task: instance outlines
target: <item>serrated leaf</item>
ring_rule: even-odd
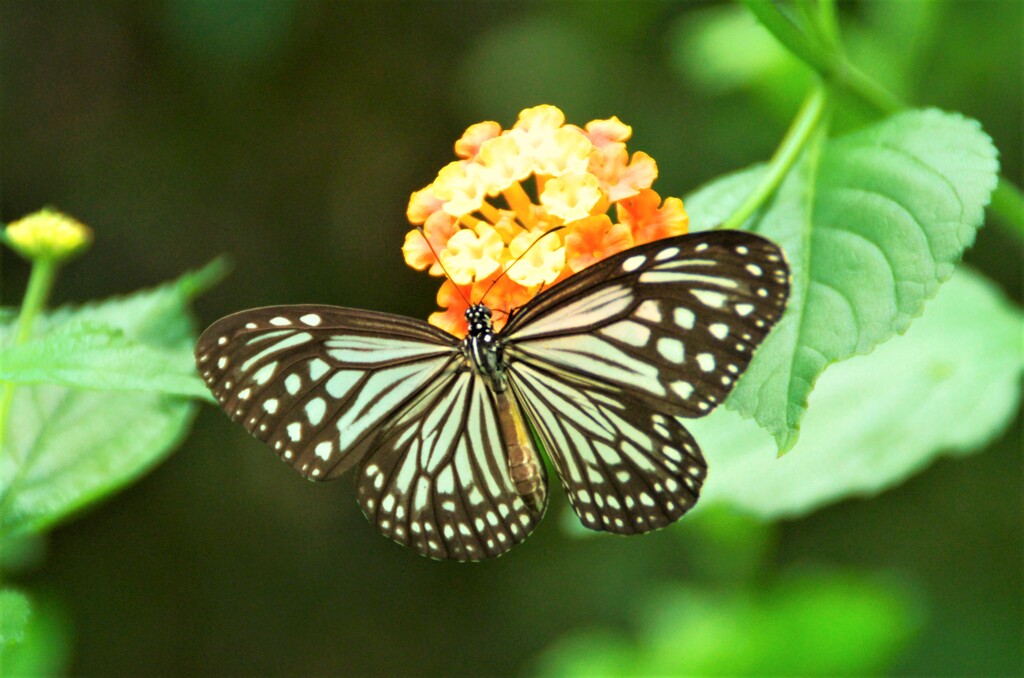
[[[832,363],[869,351],[898,332],[904,331],[951,273],[983,221],[983,211],[996,184],[998,165],[993,144],[976,122],[954,114],[931,110],[903,112],[861,132],[830,142],[790,174],[767,210],[751,219],[747,227],[778,242],[787,253],[793,272],[793,288],[786,314],[764,344],[728,402],[730,406],[755,419],[775,436],[780,451],[788,451],[796,442],[809,395],[820,374]],[[686,201],[696,230],[713,227],[721,215],[729,213],[757,183],[762,173],[757,167],[715,182]]]
[[[43,384],[15,386],[6,435],[0,448],[0,536],[39,532],[77,509],[133,480],[167,455],[186,433],[195,408],[189,399],[159,392],[92,390]],[[109,327],[127,342],[178,355],[178,362],[191,355],[195,331],[188,314],[188,301],[222,275],[223,265],[217,261],[204,269],[157,288],[102,302],[60,309],[37,318],[32,337],[74,336],[77,327]],[[0,326],[0,346],[9,343],[13,325]]]
[[[873,494],[897,484],[945,453],[966,453],[980,449],[1005,428],[1017,410],[1024,363],[1021,342],[1024,331],[1024,316],[1004,299],[990,282],[966,270],[960,270],[943,288],[905,335],[891,340],[872,353],[835,365],[821,378],[813,394],[799,444],[787,455],[778,459],[772,438],[752,421],[731,410],[719,409],[706,419],[687,422],[704,449],[710,469],[699,507],[726,503],[768,518],[794,517],[852,495]]]
[[[42,336],[21,345],[0,350],[0,380],[21,384],[53,384],[80,388],[110,390],[140,390],[202,398],[213,401],[208,390],[196,374],[191,352],[178,347],[166,348],[131,340],[119,329],[110,326],[84,323],[67,323]]]

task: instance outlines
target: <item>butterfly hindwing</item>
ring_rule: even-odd
[[[417,397],[419,391],[435,380],[453,363],[462,359],[456,338],[421,322],[395,315],[327,306],[297,305],[253,309],[228,316],[211,325],[198,340],[196,354],[199,371],[223,409],[253,435],[266,443],[299,472],[312,479],[333,478],[348,469],[372,448],[383,423]]]
[[[361,462],[356,475],[358,501],[367,517],[388,537],[435,559],[477,560],[497,556],[524,540],[543,516],[543,507],[535,512],[518,496],[510,479],[506,444],[499,429],[494,399],[482,377],[467,367],[453,377],[440,379],[426,390],[423,397],[389,424],[377,447]]]
[[[675,418],[639,407],[602,387],[568,381],[525,363],[519,363],[509,376],[512,388],[534,424],[568,494],[572,507],[587,528],[622,534],[647,532],[673,523],[695,504],[707,470],[700,449],[688,432]]]

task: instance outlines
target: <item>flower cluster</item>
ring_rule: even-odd
[[[437,301],[444,310],[431,315],[429,322],[460,337],[466,334],[466,301],[485,302],[493,310],[496,329],[502,326],[509,312],[527,302],[545,286],[549,286],[610,255],[653,240],[685,233],[689,221],[679,198],[662,198],[650,188],[657,175],[656,161],[644,152],[627,153],[626,143],[633,130],[616,118],[590,121],[584,128],[566,124],[562,111],[548,104],[523,110],[512,128],[504,131],[496,121],[473,124],[454,145],[458,159],[440,170],[432,184],[411,195],[407,213],[410,223],[420,227],[407,233],[403,250],[407,265],[440,278],[446,271],[450,277],[439,289]]]

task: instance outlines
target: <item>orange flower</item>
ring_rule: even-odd
[[[608,256],[625,250],[633,246],[633,237],[629,226],[624,224],[613,224],[607,215],[602,214],[590,217],[573,223],[569,228],[566,237],[566,263],[573,273],[577,272]]]
[[[503,326],[508,314],[545,288],[612,254],[655,239],[686,232],[687,218],[680,199],[669,198],[664,201],[650,188],[658,173],[654,159],[641,151],[630,155],[626,145],[633,130],[616,117],[588,122],[583,128],[565,123],[565,115],[555,106],[541,105],[523,110],[512,128],[503,130],[497,122],[487,121],[470,126],[454,146],[458,159],[441,169],[432,184],[412,194],[406,214],[412,224],[423,224],[423,233],[413,230],[406,237],[403,252],[408,265],[436,276],[444,275],[438,257],[452,279],[443,283],[437,297],[442,310],[430,316],[431,323],[461,337],[466,331],[464,313],[468,303],[485,303],[493,310],[495,328]],[[607,214],[612,205],[616,206],[617,224]]]
[[[679,198],[669,197],[659,206],[661,198],[654,190],[646,189],[635,196],[621,201],[617,205],[617,212],[620,222],[629,225],[633,234],[634,244],[638,245],[664,238],[687,233],[688,217]]]

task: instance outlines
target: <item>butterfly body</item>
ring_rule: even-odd
[[[599,262],[534,297],[495,332],[489,308],[479,303],[467,310],[468,332],[463,340],[420,321],[384,313],[315,305],[269,307],[237,313],[215,322],[201,335],[195,351],[199,370],[224,410],[308,479],[331,479],[354,467],[358,501],[367,516],[385,535],[430,557],[475,560],[500,555],[527,537],[543,515],[547,501],[546,467],[533,444],[535,432],[568,494],[571,506],[587,528],[621,534],[644,533],[673,523],[695,504],[708,467],[683,422],[706,414],[723,401],[786,305],[790,278],[783,254],[773,243],[752,234],[721,231],[680,236],[638,246]]]

